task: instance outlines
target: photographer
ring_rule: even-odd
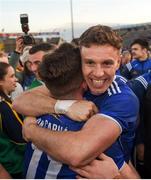
[[[23,37],[24,36],[19,36],[18,38],[17,36],[16,43],[16,47],[10,58],[9,62],[10,64],[14,69],[16,73],[16,77],[18,78],[19,82],[23,87],[24,91],[29,85],[30,87],[31,83],[33,80],[35,76],[34,75],[30,70],[28,66],[28,52],[29,50],[32,46],[32,44],[31,44],[27,46],[25,46],[23,42],[24,42]],[[24,70],[19,70],[18,68],[18,64],[20,64],[23,69]]]

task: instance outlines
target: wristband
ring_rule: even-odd
[[[69,111],[68,110],[72,104],[76,102],[76,100],[57,100],[56,105],[55,103],[54,109],[56,114],[65,114]]]

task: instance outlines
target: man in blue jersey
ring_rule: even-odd
[[[85,83],[83,79],[81,68],[81,60],[79,48],[74,48],[71,44],[66,43],[66,44],[61,45],[59,49],[55,51],[52,55],[48,55],[44,58],[39,70],[39,74],[41,78],[45,83],[54,98],[63,99],[83,99],[83,95],[85,88]],[[75,178],[76,173],[75,173],[66,165],[58,161],[55,161],[52,157],[38,149],[32,143],[28,143],[25,155],[25,171],[24,173],[26,178],[57,178],[61,179],[63,178],[67,179],[71,179]],[[85,122],[78,122],[74,121],[67,117],[62,115],[55,115],[46,114],[48,115],[38,116],[37,121],[39,126],[50,129],[56,131],[76,131],[82,128]],[[119,146],[119,149],[117,155],[120,156],[118,164],[119,165],[124,163],[124,159],[121,155],[122,153]]]
[[[148,86],[151,84],[151,72],[147,72],[149,73],[146,73],[142,75],[141,75],[136,78],[129,80],[128,80],[121,76],[122,77],[118,76],[122,79],[123,82],[127,83],[127,84],[133,91],[138,98],[141,106],[143,106],[144,97],[145,97]]]
[[[125,66],[122,71],[122,75],[128,79],[132,79],[137,77],[141,75],[150,71],[151,71],[151,59],[149,57],[149,45],[147,41],[142,39],[136,39],[131,45],[131,50],[132,58],[133,60],[127,64]]]
[[[124,158],[125,162],[129,162],[131,150],[133,146],[133,140],[135,132],[136,120],[138,109],[138,102],[136,97],[127,85],[119,78],[115,77],[115,71],[119,68],[120,58],[121,38],[110,28],[106,26],[102,26],[98,25],[90,28],[84,33],[82,35],[80,39],[80,50],[82,58],[82,68],[83,74],[89,89],[85,94],[85,97],[89,100],[93,101],[97,106],[100,112],[91,117],[85,124],[81,130],[74,132],[69,131],[63,132],[56,132],[45,129],[35,125],[36,123],[30,124],[30,129],[24,129],[25,136],[27,140],[31,140],[37,146],[55,159],[70,165],[80,167],[89,163],[102,152],[104,152],[109,147],[113,148],[112,152],[106,153],[113,158],[115,162],[119,162],[119,168],[126,165],[119,161],[119,156],[115,156],[114,153],[121,149],[123,158]],[[37,115],[51,112],[64,114],[64,113],[73,119],[86,119],[87,112],[80,118],[78,118],[83,110],[83,105],[84,107],[87,101],[72,102],[74,101],[57,101],[51,98],[48,99],[49,92],[45,89],[37,89],[38,98],[34,93],[26,92],[26,98],[28,97],[28,93],[32,94],[31,99],[37,102],[32,102],[32,106],[38,102],[48,104],[44,108],[40,106],[37,112],[32,110],[25,112],[28,107],[24,110],[19,108],[20,103],[24,101],[22,98],[18,98],[19,105],[18,107],[16,103],[16,109],[23,112],[28,116],[30,112],[32,115]],[[94,113],[92,109],[90,115]],[[76,111],[79,115],[74,115]],[[125,177],[130,174],[126,173]],[[42,98],[40,98],[40,94],[42,94]],[[121,145],[119,150],[119,144]]]
[[[145,174],[144,178],[149,179],[151,176],[151,168],[150,164],[151,160],[151,140],[150,142],[151,136],[151,130],[150,132],[151,126],[151,120],[150,122],[151,116],[151,85],[150,85],[147,90],[146,97],[145,96],[144,111],[144,120],[145,132],[145,136],[144,140],[145,139],[144,143],[145,147],[144,158],[144,166]]]
[[[132,58],[133,60],[127,64],[126,64],[121,73],[122,75],[128,79],[133,79],[139,76],[149,72],[151,71],[151,58],[149,58],[149,44],[146,40],[142,39],[136,39],[131,45],[131,50]],[[137,154],[137,159],[136,163],[138,166],[138,168],[141,175],[142,173],[142,179],[144,174],[143,170],[144,148],[144,131],[143,118],[142,111],[140,111],[140,118],[139,116],[140,122],[137,129],[136,144],[137,144],[136,148]]]

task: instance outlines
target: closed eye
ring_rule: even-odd
[[[114,61],[112,60],[106,60],[106,62],[105,60],[103,64],[109,66],[114,64]]]

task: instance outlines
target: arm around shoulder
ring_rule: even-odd
[[[15,99],[13,102],[13,109],[14,109],[21,114],[28,116],[38,116],[44,114],[50,113],[54,113],[54,106],[56,102],[56,100],[50,97],[50,94],[48,90],[45,86],[42,86],[35,88],[31,90],[26,91],[16,98]]]
[[[70,131],[61,132],[53,131],[36,126],[31,126],[28,132],[28,140],[32,141],[37,147],[41,149],[54,158],[62,162],[70,165],[76,167],[83,166],[89,163],[110,146],[117,139],[120,134],[120,129],[116,123],[114,121],[110,120],[106,117],[104,117],[100,115],[94,115],[93,117],[88,120],[83,128],[79,131],[74,132]],[[25,130],[24,127],[23,130]]]

